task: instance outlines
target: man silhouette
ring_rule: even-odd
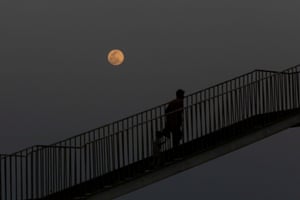
[[[182,129],[183,115],[183,106],[184,92],[181,88],[176,91],[176,99],[171,101],[168,105],[165,111],[165,117],[166,121],[165,123],[165,127],[162,131],[158,131],[156,134],[158,140],[159,140],[164,136],[168,138],[170,138],[170,133],[172,133],[173,141],[173,148],[175,148],[178,146],[183,135]]]

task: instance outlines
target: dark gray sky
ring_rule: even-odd
[[[34,144],[48,144],[99,126],[156,105],[163,103],[172,99],[177,88],[183,88],[189,93],[258,68],[281,70],[299,63],[300,41],[299,10],[300,2],[295,0],[280,1],[276,0],[254,0],[250,1],[232,0],[225,1],[217,0],[194,1],[190,0],[153,0],[149,1],[133,0],[110,0],[94,1],[62,0],[58,1],[38,0],[22,1],[1,0],[0,5],[0,125],[0,153],[10,153]],[[186,185],[178,185],[184,178],[191,181],[193,185],[203,185],[196,177],[205,174],[210,186],[206,191],[212,199],[219,199],[218,193],[223,197],[232,186],[228,181],[232,180],[232,185],[243,191],[243,185],[235,183],[240,179],[229,179],[223,168],[235,167],[245,161],[249,154],[255,164],[265,161],[259,156],[267,153],[272,149],[278,150],[272,139],[247,154],[244,150],[209,163],[189,172],[150,187],[162,187],[180,189]],[[109,65],[106,60],[106,53],[113,48],[122,48],[126,56],[126,62],[120,67],[116,68]],[[270,160],[270,167],[280,165],[284,171],[289,163],[282,157]],[[262,191],[252,190],[250,186],[258,185],[262,188],[269,188],[266,184],[255,178],[251,180],[248,192],[257,193]],[[139,199],[154,194],[150,190],[144,189],[131,198]],[[286,182],[296,175],[299,180],[300,175],[292,174],[288,169]],[[274,192],[279,194],[285,185],[278,185]],[[222,181],[216,181],[215,171],[219,172]],[[299,152],[300,148],[295,148],[290,153]],[[289,143],[278,145],[284,149]],[[254,169],[246,168],[245,173]],[[258,195],[256,199],[265,199]],[[216,186],[221,191],[213,190]],[[255,172],[261,172],[256,167]],[[179,200],[181,195],[175,195]]]

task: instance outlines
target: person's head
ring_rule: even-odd
[[[184,97],[184,95],[185,91],[181,89],[178,89],[176,92],[176,98],[179,99],[183,99]]]

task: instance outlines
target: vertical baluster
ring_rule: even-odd
[[[144,112],[142,113],[141,114],[141,124],[140,122],[141,130],[141,150],[142,148],[141,153],[141,158],[143,163],[142,164],[143,172],[145,169],[145,145],[146,147],[145,143],[144,138],[145,140],[145,130],[144,132],[145,126],[144,128],[145,124],[144,119],[145,112]]]
[[[136,152],[137,160],[136,158],[137,164],[137,169],[139,173],[140,171],[140,165],[139,167],[140,161],[139,163],[140,159],[140,149],[139,134],[140,134],[139,131],[139,124],[140,114],[138,114],[137,116],[136,114],[135,120],[136,118],[135,123],[135,128],[136,132],[135,130],[136,136]]]
[[[136,161],[135,156],[135,143],[134,138],[135,140],[134,133],[134,117],[132,117],[131,120],[131,126],[130,130],[131,128],[132,143],[132,152],[131,150],[132,158],[132,163],[134,163]],[[135,176],[135,168],[133,164],[131,168],[132,172],[132,175]]]
[[[236,105],[234,101],[235,97],[234,99],[235,93],[235,80],[231,80],[230,83],[229,87],[230,86],[229,90],[230,94],[230,125],[232,126],[234,124],[235,114],[235,108],[234,106]],[[231,132],[234,133],[234,131]]]
[[[195,126],[196,132],[195,130],[196,134],[195,135],[196,139],[199,139],[200,130],[199,127],[199,113],[200,115],[199,108],[199,94],[195,94],[195,105],[194,110],[196,120],[195,118],[195,124],[196,128]]]
[[[127,132],[126,137],[127,135],[126,139],[128,140],[126,140],[127,146],[127,155],[128,165],[131,163],[130,160],[130,145],[129,130],[129,120],[127,117],[126,122],[126,134]],[[128,166],[128,177],[132,176],[131,175],[131,173],[130,166]]]
[[[44,154],[44,148],[42,148],[40,154],[39,158],[40,166],[40,197],[43,197],[44,195],[44,177],[45,179],[44,172],[44,159],[43,159],[45,155]]]
[[[212,107],[212,111],[211,109],[212,113],[212,130],[210,131],[215,132],[216,130],[216,102],[215,104],[216,92],[215,94],[216,87],[213,87],[211,88],[212,92],[211,97]]]
[[[116,126],[116,131],[115,136],[116,134],[116,139],[117,145],[116,143],[117,149],[117,164],[116,168],[117,172],[117,181],[120,181],[120,173],[121,163],[120,165],[121,161],[120,145],[120,140],[119,142],[121,134],[120,131],[120,122],[119,120],[116,124],[117,128]]]
[[[146,128],[145,126],[146,130],[145,132],[146,144],[146,152],[147,160],[151,155],[150,147],[151,149],[150,145],[151,146],[149,137],[151,137],[151,134],[149,134],[149,124],[148,119],[149,121],[148,114],[149,116],[149,111],[147,111],[145,117],[145,124]]]
[[[15,199],[18,199],[18,183],[19,183],[17,179],[18,177],[17,161],[17,154],[14,154],[14,174],[15,178],[14,183],[15,184],[14,191],[14,195]]]
[[[299,108],[300,106],[300,88],[299,83],[300,85],[299,76],[298,65],[296,68],[296,87],[297,101],[297,108]]]
[[[221,120],[222,110],[221,112],[222,108],[222,100],[221,102],[222,94],[222,86],[223,84],[219,85],[217,87],[217,98],[216,96],[217,104],[217,118],[218,116],[217,121],[218,121],[217,126],[217,130],[219,133],[219,140],[223,139],[222,138],[222,136],[220,132],[222,125],[222,118]]]
[[[222,134],[223,138],[225,138],[225,133],[224,129],[226,128],[226,115],[225,111],[226,105],[226,83],[225,83],[221,85],[220,98],[221,96],[221,115],[220,113],[222,122],[220,125],[223,130],[221,134]]]
[[[284,110],[288,110],[289,106],[288,108],[288,89],[287,80],[288,72],[284,72],[284,98],[285,96]]]
[[[122,160],[123,158],[122,162],[122,166],[125,167],[126,165],[125,153],[126,151],[125,145],[127,146],[129,144],[125,144],[125,132],[126,132],[125,129],[124,122],[126,120],[122,120],[121,123],[121,128],[122,132],[121,132],[122,148]],[[122,173],[122,177],[121,177],[123,181],[125,175],[126,174]]]

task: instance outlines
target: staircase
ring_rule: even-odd
[[[183,110],[174,111],[184,113],[183,130],[184,136],[178,148],[172,148],[172,139],[163,138],[164,144],[158,149],[155,143],[156,133],[164,128],[166,116],[164,112],[167,104],[161,105],[89,131],[50,145],[36,145],[8,155],[0,155],[0,199],[6,200],[25,199],[112,199],[208,161],[270,136],[290,127],[298,126],[300,122],[300,98],[299,65],[280,72],[263,70],[256,70],[189,95],[185,97]]]

